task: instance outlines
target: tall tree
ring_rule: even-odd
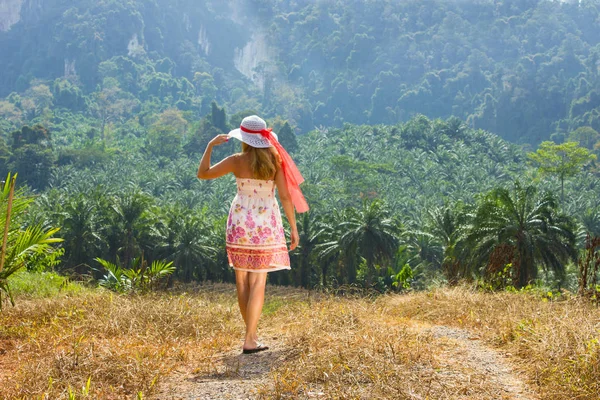
[[[189,282],[193,279],[202,281],[207,279],[209,267],[216,262],[217,249],[213,247],[209,241],[211,234],[209,227],[201,216],[189,213],[189,211],[178,207],[169,207],[163,211],[167,212],[165,224],[161,230],[162,242],[158,248],[157,256],[172,261],[177,268],[177,274],[184,282]]]
[[[213,101],[211,104],[211,108],[210,121],[214,127],[220,129],[223,133],[227,133],[229,129],[228,128],[226,115],[224,107],[222,108],[219,107],[216,102]]]
[[[529,153],[528,156],[538,167],[540,172],[547,175],[555,176],[560,180],[561,186],[561,203],[564,208],[564,180],[577,175],[587,163],[596,159],[595,155],[585,148],[579,146],[578,142],[567,142],[560,144],[555,144],[554,142],[546,141],[541,143],[539,149],[535,152]]]
[[[286,150],[291,153],[298,150],[298,145],[295,134],[287,121],[286,121],[282,127],[277,133],[279,141]]]
[[[55,156],[52,151],[52,143],[50,131],[40,125],[33,126],[35,127],[24,126],[19,130],[12,132],[12,154],[9,160],[9,169],[15,172],[19,173],[20,179],[35,189],[41,190],[47,186],[50,179],[55,160]]]
[[[312,266],[312,259],[314,256],[314,249],[317,243],[318,238],[314,236],[315,222],[315,218],[313,213],[308,212],[299,216],[298,220],[299,230],[299,241],[298,250],[291,254],[292,262],[296,262],[299,267],[300,277],[299,282],[302,287],[309,288],[311,284]]]

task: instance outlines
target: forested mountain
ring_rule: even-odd
[[[499,1],[416,1],[372,0],[368,1],[190,0],[117,1],[113,0],[4,0],[0,5],[0,93],[7,100],[0,102],[1,127],[7,132],[27,121],[43,118],[50,123],[61,123],[56,113],[75,112],[90,118],[88,123],[98,126],[135,119],[145,128],[144,114],[173,107],[201,116],[207,114],[212,99],[225,106],[229,114],[251,109],[270,117],[281,115],[305,134],[316,126],[340,126],[345,122],[357,124],[395,124],[419,113],[431,118],[455,116],[467,121],[470,127],[486,129],[514,142],[536,144],[554,134],[558,141],[581,125],[600,130],[600,80],[599,76],[600,28],[598,0],[568,1],[507,0]],[[118,105],[118,113],[106,105]]]
[[[50,260],[35,258],[27,267],[102,278],[102,266],[164,260],[174,266],[179,280],[231,280],[223,239],[224,221],[235,188],[231,178],[199,183],[194,173],[208,140],[239,125],[244,115],[264,115],[307,179],[302,186],[312,211],[299,217],[300,248],[291,254],[293,271],[273,274],[272,281],[309,287],[357,284],[384,290],[412,285],[420,288],[437,279],[453,283],[463,279],[483,279],[495,289],[511,285],[522,287],[543,277],[544,284],[574,286],[577,251],[584,247],[585,234],[600,235],[600,215],[598,165],[592,162],[600,151],[599,4],[588,1],[573,3],[538,1],[312,1],[188,0],[121,1],[10,0],[0,3],[0,115],[0,175],[18,172],[19,197],[35,203],[12,223],[18,227],[59,228],[63,242]],[[232,141],[215,149],[213,162],[239,150]],[[536,153],[526,152],[551,136],[555,143],[543,142]]]

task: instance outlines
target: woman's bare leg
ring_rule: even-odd
[[[243,348],[246,349],[253,349],[257,347],[257,326],[263,308],[267,273],[250,272],[248,275],[249,294],[246,312],[246,336]]]
[[[250,273],[246,271],[235,270],[236,282],[238,302],[241,314],[245,324],[247,325],[247,319],[246,312],[248,303],[249,295],[248,275],[250,275]]]

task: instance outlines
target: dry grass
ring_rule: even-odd
[[[463,327],[480,334],[492,345],[507,351],[543,399],[600,399],[600,309],[585,301],[574,298],[560,301],[549,301],[537,295],[524,293],[500,293],[492,294],[482,293],[461,287],[383,299],[379,302],[386,307],[386,314],[392,317],[416,319],[436,324]]]
[[[460,288],[398,296],[384,296],[374,299],[333,297],[294,289],[269,287],[261,326],[261,334],[267,341],[278,342],[283,355],[259,389],[261,398],[394,399],[455,399],[459,398],[494,399],[492,384],[483,374],[471,371],[458,360],[447,360],[454,354],[452,341],[434,337],[425,327],[427,323],[463,327],[479,333],[492,346],[511,352],[518,366],[542,397],[548,399],[597,399],[600,390],[599,347],[600,311],[588,304],[575,301],[549,302],[524,294],[483,294]],[[0,398],[66,398],[70,386],[82,398],[122,399],[131,398],[140,392],[150,396],[177,368],[203,377],[217,370],[215,361],[240,349],[243,327],[237,307],[234,285],[207,285],[172,294],[140,296],[119,296],[100,290],[87,290],[46,299],[20,298],[15,308],[7,307],[0,317]],[[90,395],[80,394],[89,377],[91,381]]]
[[[103,291],[86,291],[74,296],[61,296],[48,299],[29,300],[19,299],[16,308],[7,307],[0,317],[0,398],[60,398],[66,396],[70,387],[80,395],[89,377],[91,382],[90,396],[94,398],[119,399],[139,393],[147,394],[173,368],[182,363],[197,363],[199,367],[210,368],[206,363],[214,353],[232,347],[242,330],[235,304],[234,286],[215,286],[209,290],[195,294],[134,296],[119,296]]]

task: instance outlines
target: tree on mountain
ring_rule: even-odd
[[[290,153],[297,151],[298,145],[295,134],[287,121],[286,121],[281,129],[277,133],[279,141],[286,150]]]
[[[157,121],[153,123],[148,132],[146,146],[154,155],[174,158],[179,155],[185,135],[186,135],[188,123],[183,117],[183,113],[179,110],[175,109],[169,109],[160,114]]]
[[[11,171],[19,173],[19,177],[32,188],[40,190],[46,187],[50,178],[55,161],[55,157],[52,150],[51,134],[47,129],[40,125],[33,126],[35,127],[24,126],[19,130],[12,132],[12,149],[9,161],[8,166]]]
[[[14,104],[9,101],[0,100],[0,119],[7,121],[12,124],[17,124],[21,123],[23,115],[22,111]],[[1,125],[4,121],[0,121]],[[10,127],[11,125],[6,126]]]
[[[214,127],[218,128],[223,133],[229,133],[229,128],[227,124],[227,120],[225,111],[224,107],[222,108],[219,107],[216,102],[213,101],[211,104],[211,108],[210,121]]]
[[[56,106],[67,108],[73,111],[80,111],[84,110],[86,105],[84,95],[81,89],[66,79],[61,79],[59,78],[54,81],[52,88],[52,92]]]
[[[92,113],[100,122],[100,132],[103,141],[106,141],[106,128],[108,124],[119,122],[123,122],[125,118],[129,116],[135,108],[139,105],[139,101],[130,94],[120,89],[118,81],[113,78],[104,78],[102,90],[93,94],[93,98],[94,102],[89,106]]]
[[[28,119],[33,119],[39,116],[52,107],[53,103],[53,95],[48,86],[44,84],[40,84],[31,87],[26,91],[22,103],[22,107],[26,113]]]
[[[588,149],[589,150],[593,150],[595,145],[600,141],[600,133],[588,126],[578,128],[574,131],[570,133],[568,137],[568,141],[573,142],[578,142],[580,146]]]

